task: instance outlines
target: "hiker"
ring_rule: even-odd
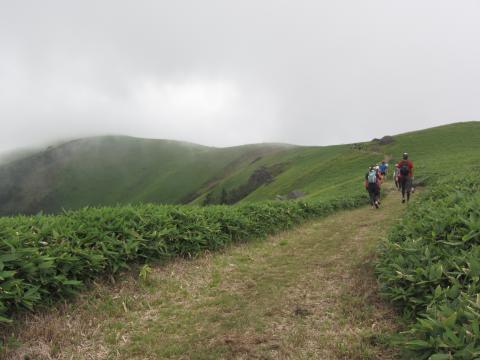
[[[388,170],[388,163],[387,163],[384,161],[383,160],[379,166],[380,173],[382,176],[382,178],[385,178],[387,174]]]
[[[397,189],[398,191],[402,190],[400,189],[399,178],[399,168],[397,163],[394,168],[393,177],[394,182]]]
[[[398,162],[397,166],[399,170],[399,184],[401,189],[402,195],[402,203],[405,203],[405,192],[407,195],[407,202],[409,201],[412,190],[413,167],[413,163],[407,158],[409,157],[408,153],[404,153],[402,160]]]
[[[380,196],[380,180],[381,176],[379,172],[374,166],[370,166],[366,174],[365,179],[365,187],[369,194],[371,206],[378,209],[380,204],[379,200]]]
[[[381,175],[380,168],[379,164],[375,165],[374,169],[375,169],[379,178],[381,184],[383,181],[383,176]]]

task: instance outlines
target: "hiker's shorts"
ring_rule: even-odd
[[[378,185],[374,183],[368,183],[367,191],[372,194],[378,196],[380,194],[380,190]]]
[[[379,199],[380,195],[380,189],[377,184],[373,183],[369,183],[367,188],[368,194],[369,192],[370,201],[372,205]]]
[[[405,177],[400,177],[399,180],[400,186],[405,192],[410,193],[412,189],[412,178],[409,176]]]

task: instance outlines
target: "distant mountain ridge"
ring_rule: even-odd
[[[141,139],[122,136],[104,136],[70,141],[9,163],[0,167],[0,214],[35,213],[39,211],[56,212],[64,208],[76,208],[89,205],[106,205],[136,202],[181,203],[183,198],[214,179],[265,154],[284,150],[291,146],[278,144],[250,145],[221,149],[177,141]]]
[[[363,191],[361,181],[367,165],[380,161],[387,155],[394,161],[405,151],[411,152],[417,176],[427,176],[441,172],[442,166],[476,166],[480,155],[480,122],[459,123],[393,136],[393,142],[386,144],[371,142],[321,147],[288,145],[284,144],[257,144],[223,148],[215,148],[189,143],[167,140],[142,139],[123,136],[105,136],[75,140],[20,158],[0,167],[0,216],[20,213],[34,214],[40,211],[51,213],[87,206],[115,205],[139,202],[209,204],[247,202],[275,199],[279,195],[283,196],[295,190],[305,193],[306,198],[338,196],[353,191]]]

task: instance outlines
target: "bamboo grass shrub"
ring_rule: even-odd
[[[480,357],[480,212],[480,179],[477,171],[470,174],[456,177],[446,176],[421,195],[421,199],[411,206],[405,217],[391,232],[388,238],[381,246],[376,269],[381,293],[392,301],[412,324],[410,329],[403,334],[401,342],[413,358],[424,359],[474,359]]]
[[[67,211],[60,215],[17,216],[0,218],[0,321],[10,323],[12,315],[17,311],[26,309],[33,310],[39,305],[48,306],[58,300],[73,295],[92,280],[100,276],[110,275],[129,268],[129,264],[140,263],[179,256],[190,257],[208,250],[215,250],[236,242],[262,237],[291,227],[308,219],[326,215],[340,209],[352,208],[366,203],[366,196],[355,196],[349,199],[309,202],[296,201],[255,203],[243,206],[209,206],[205,207],[183,206],[136,205],[116,207],[85,208],[74,211]]]

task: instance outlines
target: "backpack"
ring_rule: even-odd
[[[375,170],[371,170],[370,172],[369,170],[368,177],[368,183],[376,183],[377,181],[377,174]]]
[[[400,175],[403,176],[409,176],[410,172],[409,165],[408,167],[408,162],[404,161],[401,166],[400,169]]]

